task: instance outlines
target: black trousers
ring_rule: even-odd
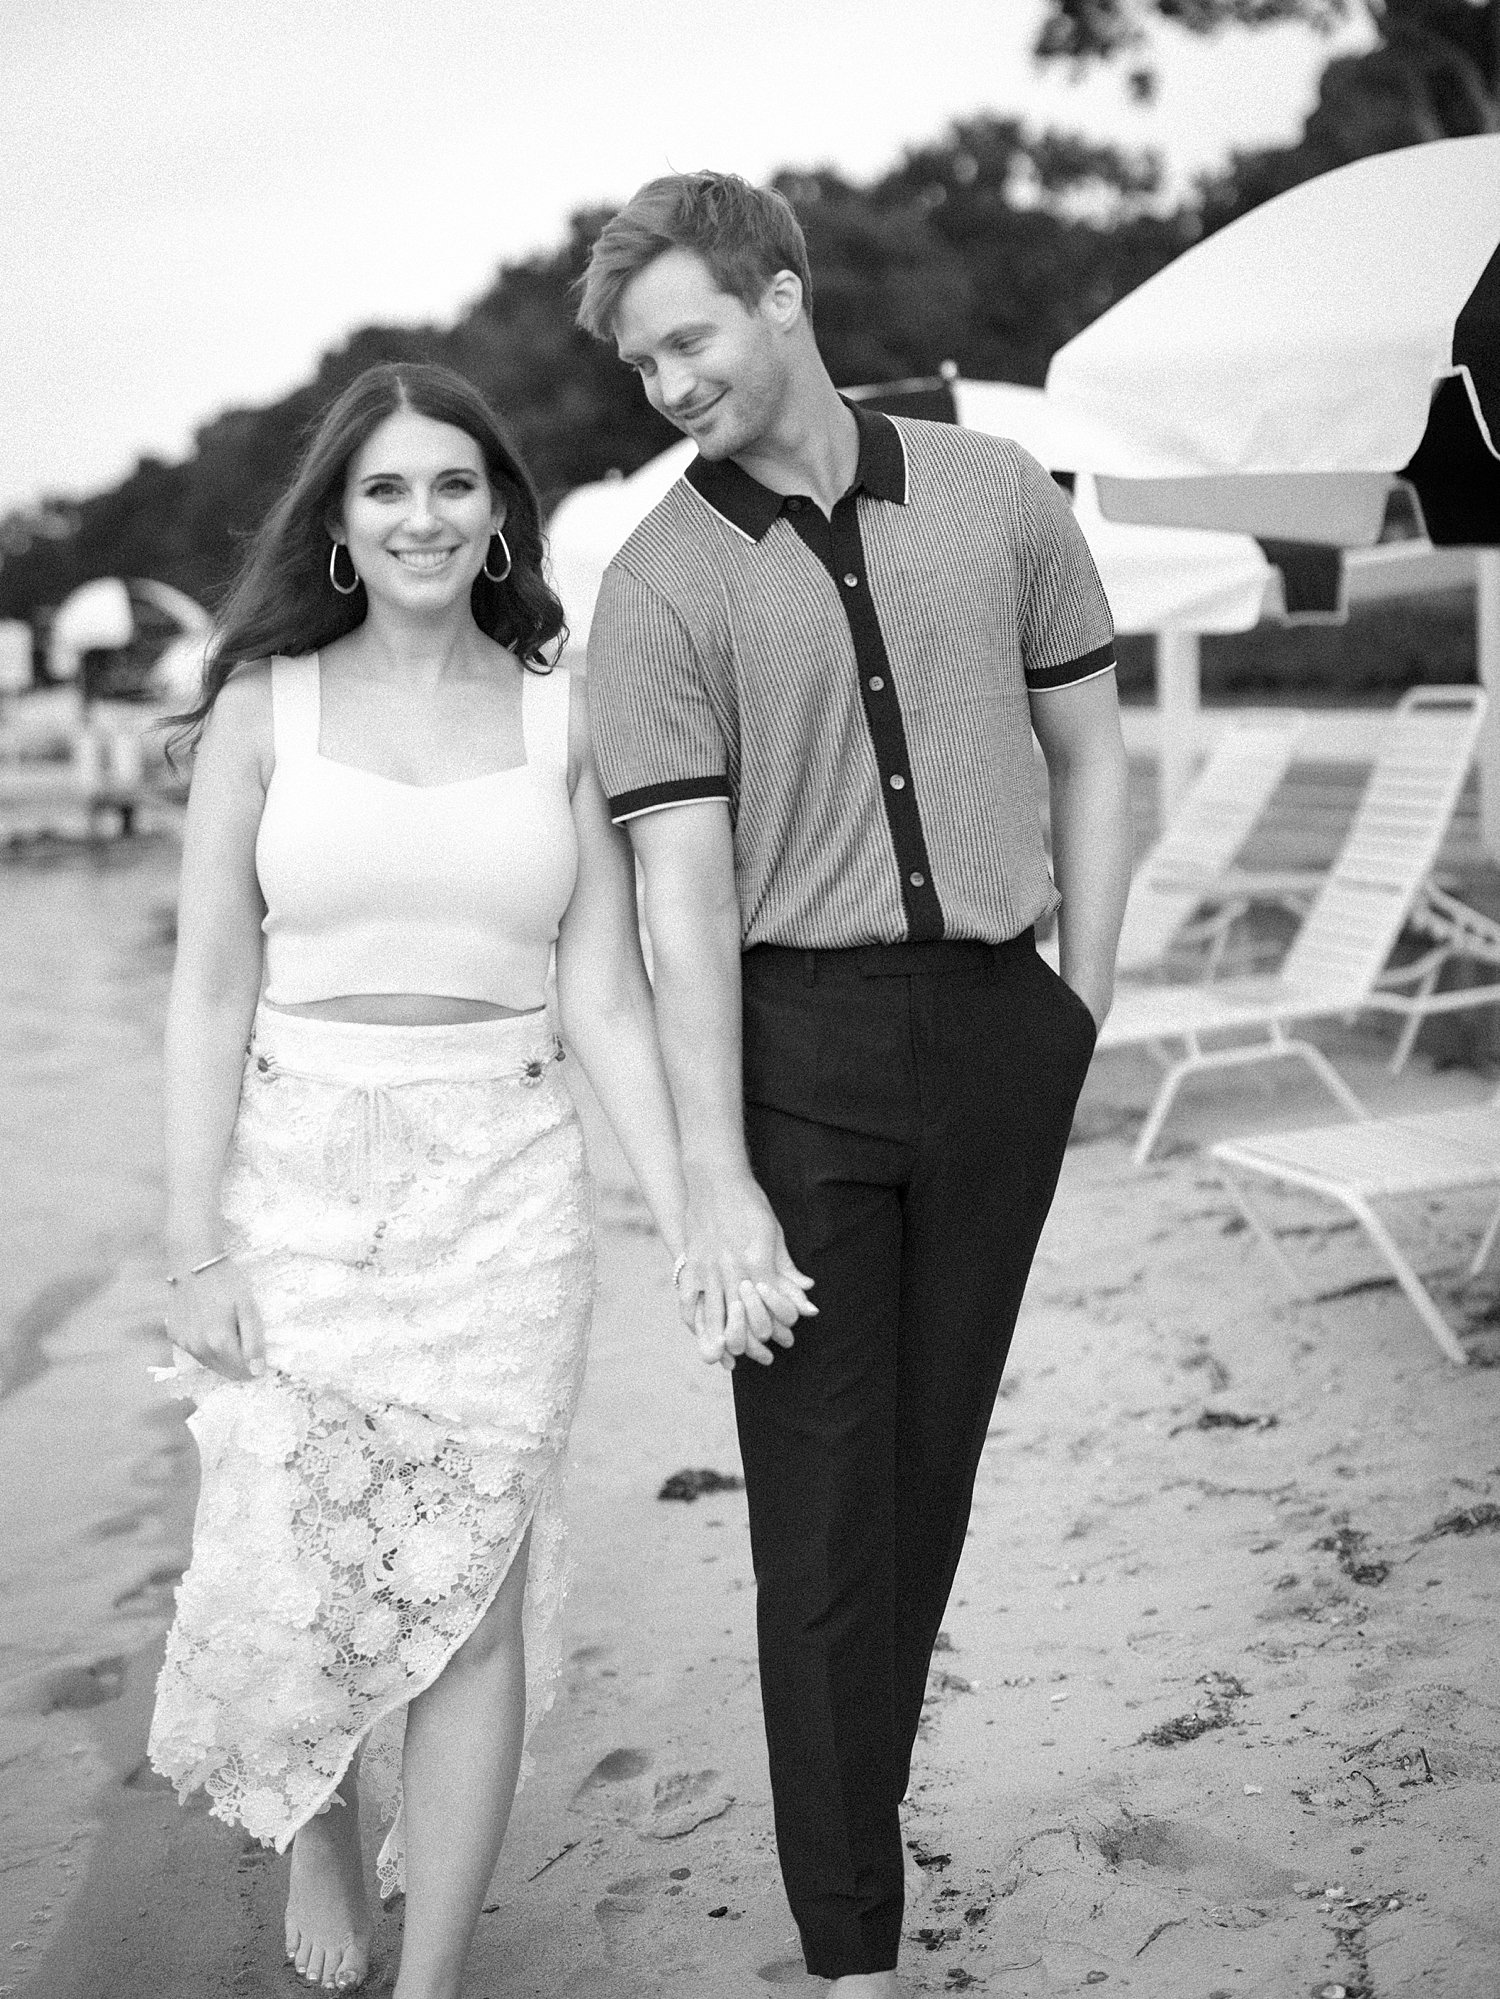
[[[780,1863],[810,1972],[828,1978],[896,1966],[904,1902],[899,1821],[930,1659],[966,1534],[975,1474],[1038,1237],[1049,1208],[1096,1031],[1087,1007],[1037,956],[1030,931],[1006,944],[945,943],[824,952],[758,947],[743,959],[745,1103],[750,1158],[820,1309],[768,1368],[742,1362],[732,1375],[757,1583],[761,1681]]]

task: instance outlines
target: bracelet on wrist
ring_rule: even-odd
[[[222,1251],[191,1267],[185,1272],[167,1274],[165,1281],[168,1287],[175,1287],[186,1277],[196,1276],[229,1259],[230,1251]]]
[[[672,1268],[672,1285],[676,1286],[688,1261],[686,1252],[680,1254],[675,1258]]]

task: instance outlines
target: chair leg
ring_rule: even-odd
[[[1190,1070],[1201,1065],[1190,1057],[1175,1062],[1168,1068],[1163,1078],[1153,1105],[1144,1125],[1132,1155],[1132,1162],[1138,1169],[1147,1162],[1181,1085]]]
[[[1432,966],[1419,982],[1410,997],[1411,1005],[1398,1036],[1389,1064],[1389,1073],[1400,1074],[1411,1054],[1425,1017],[1421,1003],[1429,998],[1436,986],[1445,959]]]
[[[1356,1096],[1323,1052],[1314,1045],[1301,1039],[1293,1039],[1282,1042],[1280,1052],[1299,1055],[1314,1072],[1338,1101],[1355,1117],[1363,1121],[1372,1115]]]
[[[1476,1277],[1481,1274],[1500,1240],[1500,1205],[1498,1205],[1492,1217],[1469,1269],[1469,1276]]]
[[[1268,1222],[1237,1179],[1226,1170],[1222,1173],[1223,1183],[1247,1224],[1282,1270],[1294,1295],[1305,1300],[1313,1295],[1311,1286],[1286,1254]]]
[[[1354,1216],[1386,1259],[1406,1295],[1442,1352],[1457,1365],[1467,1365],[1467,1356],[1457,1338],[1389,1232],[1369,1204],[1361,1197],[1348,1192],[1329,1189]]]

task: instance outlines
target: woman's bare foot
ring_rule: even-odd
[[[290,1886],[285,1919],[286,1951],[300,1978],[328,1990],[351,1991],[363,1983],[368,1972],[372,1924],[364,1883],[360,1848],[357,1794],[345,1795],[343,1785],[331,1808],[304,1825],[294,1837]],[[344,1781],[353,1794],[352,1776]]]

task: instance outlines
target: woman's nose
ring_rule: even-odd
[[[438,525],[432,489],[419,483],[413,486],[409,503],[407,527],[419,532],[433,528]]]

